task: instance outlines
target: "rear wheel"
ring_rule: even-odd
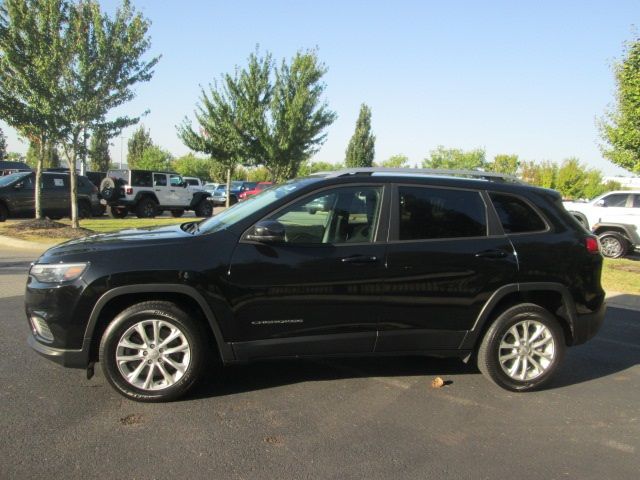
[[[171,210],[171,215],[176,218],[182,217],[184,213],[184,210],[180,209],[181,210]]]
[[[114,218],[120,218],[118,219],[125,218],[128,214],[128,209],[124,207],[111,207],[110,210],[110,215]]]
[[[490,327],[482,340],[478,353],[477,363],[481,372],[499,386],[508,390],[522,392],[539,388],[549,381],[557,369],[564,355],[565,343],[563,331],[557,320],[546,309],[534,304],[521,304],[510,308],[501,314]]]
[[[82,201],[78,203],[78,214],[79,218],[84,219],[93,217],[92,216],[92,211],[91,206],[88,202],[84,201]]]
[[[140,218],[152,218],[156,216],[158,204],[151,198],[146,197],[141,199],[136,207],[136,215]]]
[[[135,401],[150,402],[157,402],[173,400],[185,394],[199,378],[206,356],[206,341],[207,335],[201,325],[175,304],[163,301],[148,301],[131,306],[118,315],[107,328],[101,340],[99,357],[106,378],[119,393]]]
[[[620,233],[613,231],[608,231],[599,235],[599,239],[601,247],[601,251],[604,256],[610,258],[619,258],[625,256],[629,248],[629,243]]]

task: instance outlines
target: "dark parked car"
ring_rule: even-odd
[[[508,390],[525,391],[543,386],[559,367],[566,347],[585,342],[597,333],[605,313],[604,293],[600,283],[602,263],[598,242],[563,208],[558,192],[521,184],[495,174],[438,175],[428,171],[408,170],[399,174],[382,169],[356,169],[286,182],[204,221],[150,230],[134,230],[73,240],[48,250],[31,266],[26,289],[26,312],[31,330],[29,343],[38,353],[66,366],[92,370],[98,360],[107,379],[119,393],[138,401],[172,400],[185,393],[214,360],[226,364],[269,358],[356,355],[420,354],[472,359],[489,379]],[[326,211],[312,214],[308,206],[321,204]]]
[[[0,221],[10,218],[19,217],[32,217],[35,213],[35,172],[30,171],[17,173],[0,177]],[[42,172],[42,207],[44,215],[54,219],[70,215],[71,208],[69,174],[61,172]],[[87,218],[96,215],[102,215],[105,210],[99,201],[97,188],[84,176],[78,176],[78,186],[77,190],[78,200],[78,213],[81,218]]]

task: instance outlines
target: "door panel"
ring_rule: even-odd
[[[282,223],[287,238],[279,243],[240,242],[233,254],[229,271],[229,283],[234,294],[233,308],[235,320],[234,341],[259,342],[262,356],[299,355],[314,353],[364,353],[373,351],[378,319],[378,300],[383,287],[385,244],[375,242],[383,195],[383,187],[370,185],[363,187],[339,187],[312,194],[268,217],[269,221]]]
[[[22,179],[22,180],[13,186],[14,189],[11,195],[7,196],[10,211],[15,215],[22,216],[33,215],[35,210],[35,199],[34,174],[31,174]]]
[[[512,245],[496,224],[487,207],[488,199],[478,191],[456,189],[399,185],[393,194],[391,240],[387,249],[387,267],[384,297],[385,301],[376,351],[408,351],[458,348],[467,330],[471,329],[483,305],[498,287],[516,281],[517,264]]]

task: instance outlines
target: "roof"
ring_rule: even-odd
[[[22,162],[10,161],[0,161],[0,170],[12,170],[16,169],[23,170],[31,170],[31,166],[30,168],[26,163]]]
[[[490,172],[475,170],[428,169],[414,168],[397,168],[375,167],[362,167],[360,168],[352,168],[329,172],[319,172],[310,176],[318,176],[326,178],[332,178],[343,177],[353,175],[362,175],[371,176],[375,175],[394,176],[444,177],[477,179],[501,183],[527,184],[516,177],[495,172]]]

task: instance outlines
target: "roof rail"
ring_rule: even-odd
[[[326,178],[335,178],[350,175],[372,175],[378,173],[383,173],[407,175],[418,175],[451,176],[484,179],[484,180],[502,183],[514,183],[523,184],[527,183],[513,176],[494,172],[489,172],[473,170],[435,169],[411,168],[364,167],[359,168],[351,168],[339,170],[331,172],[320,172],[314,175],[323,176]]]

